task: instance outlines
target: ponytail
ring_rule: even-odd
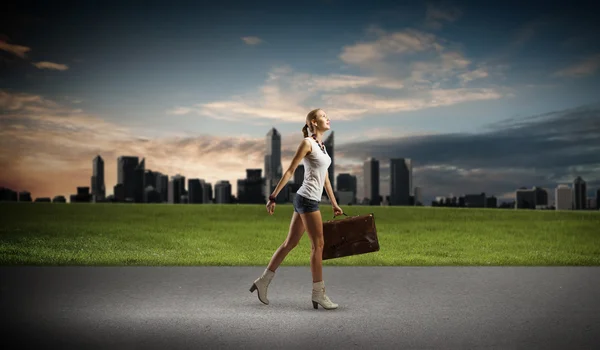
[[[304,137],[308,137],[309,136],[308,133],[308,125],[305,124],[303,128],[302,129],[302,130]]]

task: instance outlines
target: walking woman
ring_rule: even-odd
[[[330,120],[322,109],[316,109],[308,112],[305,125],[302,129],[304,136],[289,167],[270,196],[266,206],[268,214],[272,215],[276,204],[275,199],[279,193],[293,175],[299,163],[303,162],[305,171],[303,183],[297,192],[293,201],[294,211],[291,221],[287,238],[275,252],[263,274],[255,280],[249,292],[256,290],[260,301],[268,305],[267,290],[276,270],[284,259],[294,247],[296,247],[305,231],[309,234],[311,242],[311,248],[310,263],[313,281],[312,296],[313,307],[317,309],[319,304],[326,309],[336,309],[339,305],[332,302],[326,294],[322,275],[323,233],[323,227],[319,204],[324,187],[332,204],[335,217],[344,213],[335,200],[334,193],[328,175],[328,169],[331,164],[331,159],[327,152],[322,140],[324,133],[330,129]],[[309,137],[308,130],[313,134]]]

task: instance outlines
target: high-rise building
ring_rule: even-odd
[[[573,210],[573,196],[572,189],[568,185],[564,184],[559,184],[555,190],[555,210]]]
[[[515,209],[535,209],[535,194],[533,189],[528,189],[523,187],[517,190],[516,193]]]
[[[495,196],[491,196],[486,198],[486,207],[489,208],[497,208],[497,199]]]
[[[157,179],[158,173],[150,170],[145,170],[144,177],[144,187],[145,191],[150,186],[154,189],[158,188],[157,187]]]
[[[176,174],[175,176],[176,176],[179,181],[178,180],[179,189],[179,193],[180,195],[184,195],[187,194],[186,188],[185,187],[185,183],[186,177],[180,174]]]
[[[188,179],[188,204],[197,204],[204,203],[204,195],[203,180],[197,179]]]
[[[184,181],[184,177],[180,175],[174,175],[169,182],[168,187],[168,202],[172,204],[181,203],[181,198],[183,194],[181,192],[181,188],[183,187],[180,183]]]
[[[368,200],[369,205],[380,205],[380,197],[379,180],[380,172],[379,161],[374,158],[370,157],[364,163],[364,197],[369,199]]]
[[[266,134],[266,150],[264,162],[265,188],[265,193],[270,193],[274,190],[282,175],[281,154],[281,135],[274,127]]]
[[[117,161],[117,184],[122,184],[123,188],[124,200],[134,201],[135,197],[136,187],[136,169],[138,165],[139,161],[138,157],[130,156],[120,156]]]
[[[390,160],[390,205],[410,205],[410,197],[412,193],[412,164],[411,159],[403,158],[394,158]]]
[[[223,180],[218,182],[217,182],[215,186],[215,202],[218,204],[226,204],[231,202],[231,185],[228,180]]]
[[[574,210],[581,210],[586,209],[587,195],[587,191],[586,182],[579,176],[573,181],[573,194]]]
[[[357,187],[357,177],[348,173],[342,173],[337,176],[337,191],[352,192],[354,197],[355,195],[356,197]]]
[[[212,203],[213,199],[213,195],[212,184],[207,182],[204,182],[203,180],[203,202],[206,203]]]
[[[135,176],[134,185],[135,189],[134,194],[134,201],[137,203],[144,203],[144,186],[145,164],[145,157],[140,162],[136,167],[134,172]]]
[[[93,171],[91,185],[92,193],[92,198],[94,201],[99,200],[105,200],[105,181],[104,166],[104,162],[101,156],[97,155],[93,160]]]
[[[168,202],[168,183],[169,185],[168,175],[163,174],[159,172],[155,172],[156,184],[156,189],[159,194],[160,200],[160,202]]]
[[[479,208],[485,208],[487,203],[485,193],[482,193],[478,194],[467,194],[462,197],[464,202],[464,206],[466,207]]]
[[[424,205],[423,201],[423,197],[422,188],[420,187],[415,187],[414,190],[414,205],[419,205],[417,206]]]
[[[548,206],[548,194],[546,189],[540,187],[534,186],[532,189],[521,188],[516,191],[516,196],[515,209],[534,209]]]
[[[304,166],[303,164],[299,164],[296,169],[294,173],[294,184],[296,184],[300,185],[303,183],[304,175]]]
[[[264,182],[261,175],[262,169],[246,169],[246,173],[247,173],[243,188],[244,188],[243,195],[244,195],[242,203],[250,203],[259,204],[266,203],[266,198],[273,192],[264,193]]]
[[[533,188],[536,198],[536,207],[541,207],[548,206],[548,193],[546,189],[537,186]]]

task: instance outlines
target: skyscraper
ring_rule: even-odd
[[[281,154],[281,135],[274,127],[266,134],[266,150],[264,167],[265,183],[265,187],[264,192],[266,196],[270,195],[276,186],[282,175]]]
[[[564,184],[559,184],[555,190],[555,210],[571,210],[573,207],[573,198],[572,189],[568,185]]]
[[[204,195],[203,180],[197,179],[188,179],[188,204],[195,204],[204,203]]]
[[[134,201],[135,197],[136,187],[135,180],[136,170],[139,161],[138,157],[130,156],[120,156],[117,161],[117,171],[118,175],[117,184],[122,184],[123,188],[124,200]]]
[[[156,189],[158,192],[160,196],[160,201],[163,202],[167,202],[168,200],[168,182],[169,184],[168,176],[159,172],[156,173]]]
[[[579,175],[573,182],[573,194],[574,210],[581,210],[586,209],[587,196],[587,192],[586,183]]]
[[[414,205],[423,205],[423,199],[422,188],[420,187],[415,187],[414,190]]]
[[[145,169],[145,158],[142,158],[141,162],[137,165],[134,171],[134,201],[137,203],[144,203],[144,191]]]
[[[92,179],[91,183],[92,195],[93,200],[103,200],[105,197],[105,189],[104,166],[104,162],[101,156],[97,155],[93,160],[93,172]]]
[[[231,201],[231,185],[228,180],[224,180],[217,182],[215,186],[215,202],[218,204],[223,204],[230,203]]]
[[[180,175],[176,175],[171,178],[171,179],[168,184],[168,202],[171,204],[182,203],[181,198],[183,194],[180,190],[184,187],[181,184],[181,182],[186,181],[184,177]]]
[[[404,158],[398,158],[394,159],[390,159],[390,205],[410,205],[410,200],[412,184],[412,163],[410,159]]]
[[[370,157],[364,163],[364,197],[369,199],[369,205],[380,205],[380,197],[379,182],[380,172],[379,161],[374,158]]]
[[[294,184],[296,184],[300,185],[303,183],[304,175],[304,166],[303,164],[299,164],[296,169],[294,173]]]

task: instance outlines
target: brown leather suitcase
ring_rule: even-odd
[[[322,261],[330,259],[375,252],[380,250],[375,223],[374,214],[371,213],[366,215],[350,216],[346,218],[338,220],[330,220],[323,223],[323,228],[324,244]]]

